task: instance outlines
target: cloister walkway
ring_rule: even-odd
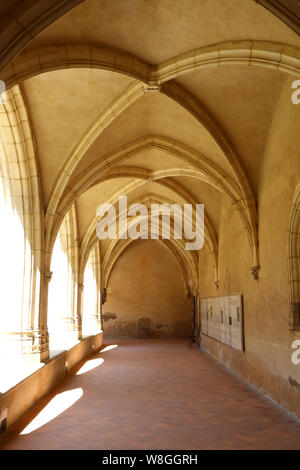
[[[17,423],[0,441],[1,449],[181,449],[300,449],[300,424],[282,413],[280,409],[245,385],[212,359],[199,350],[188,348],[188,340],[123,340],[112,341],[103,346],[101,350],[82,363],[62,382]]]

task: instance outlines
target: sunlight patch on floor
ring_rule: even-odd
[[[104,363],[104,359],[100,358],[99,359],[95,359],[87,361],[77,372],[76,375],[81,375],[85,373],[94,369]]]
[[[83,396],[83,392],[82,388],[78,388],[66,391],[59,394],[54,397],[46,406],[29,424],[19,435],[27,435],[53,420],[73,405]]]
[[[100,352],[101,353],[106,352],[110,350],[118,347],[118,345],[114,344],[116,345],[109,345],[103,348]]]

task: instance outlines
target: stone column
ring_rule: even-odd
[[[94,298],[94,304],[92,309],[87,312],[84,312],[85,335],[93,335],[97,334],[101,332],[100,307],[100,292],[95,285],[95,289],[97,289],[96,294]],[[82,290],[83,292],[83,287]]]
[[[52,273],[49,271],[45,271],[42,277],[43,281],[40,286],[40,292],[41,294],[39,306],[39,317],[36,322],[37,324],[31,327],[16,328],[9,331],[2,331],[0,334],[0,354],[5,356],[9,361],[16,362],[23,361],[27,363],[33,363],[46,362],[49,357],[49,337],[47,329],[46,315],[48,288],[48,284],[51,279]]]
[[[78,339],[81,340],[82,338],[82,323],[83,303],[83,299],[84,285],[81,281],[78,285],[78,289],[77,296],[78,294],[77,309],[77,317],[78,335]]]
[[[48,343],[48,335],[46,329],[30,329],[26,330],[3,331],[0,335],[0,341],[1,347],[0,354],[5,356],[6,360],[13,361],[23,361],[27,363],[35,363],[44,362],[49,358]]]

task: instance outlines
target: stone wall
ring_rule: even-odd
[[[200,266],[207,265],[207,270],[200,269],[200,293],[201,297],[242,293],[244,302],[244,320],[245,352],[239,352],[202,334],[202,347],[257,388],[300,417],[300,394],[298,385],[300,381],[300,365],[292,364],[291,357],[294,350],[291,346],[293,341],[300,338],[300,332],[289,330],[289,311],[290,305],[287,261],[289,220],[293,197],[300,171],[299,135],[299,108],[291,103],[291,81],[288,81],[283,90],[276,109],[265,150],[258,185],[259,249],[261,267],[258,281],[253,280],[248,269],[251,264],[251,257],[248,243],[237,214],[231,206],[223,200],[222,207],[219,246],[220,288],[216,291],[213,285],[213,275],[207,253],[203,249],[200,255]]]
[[[124,252],[117,262],[112,272],[107,289],[108,298],[103,307],[103,327],[106,337],[139,337],[138,319],[145,317],[151,320],[150,337],[189,337],[191,332],[191,300],[185,297],[183,284],[179,267],[175,258],[159,241],[151,240],[139,240],[131,244]]]

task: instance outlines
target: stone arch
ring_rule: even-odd
[[[99,243],[95,243],[91,248],[87,256],[86,262],[83,268],[83,276],[82,274],[83,283],[80,287],[83,295],[83,302],[81,315],[82,327],[82,334],[86,335],[99,333],[102,327],[101,323],[101,275],[100,252]]]
[[[173,245],[176,249],[187,262],[190,268],[193,282],[195,288],[198,287],[198,257],[195,252],[185,250],[184,240],[177,240],[170,238],[172,239],[166,240]],[[124,243],[134,241],[130,239],[122,240],[118,238],[116,240],[112,240],[106,251],[103,259],[102,260],[102,267],[103,285],[106,286],[108,278],[112,268],[113,263],[116,261],[116,248],[118,252],[117,246],[123,246]],[[149,208],[150,203],[152,202],[160,204],[164,202],[172,204],[174,202],[163,198],[149,195],[139,198],[133,203],[137,203],[139,202],[144,204]],[[82,253],[82,267],[86,262],[88,254],[93,245],[99,240],[94,229],[89,240],[85,253]],[[161,223],[157,235],[159,237],[161,232],[163,235],[163,228]],[[150,232],[150,223],[148,220],[148,228]],[[211,253],[213,260],[215,253]],[[133,222],[135,218],[133,218],[129,223]]]
[[[100,162],[91,165],[87,171],[81,173],[76,179],[73,184],[64,195],[64,199],[61,203],[58,209],[59,214],[63,214],[74,201],[95,182],[100,180],[102,171],[105,176],[115,165],[122,163],[136,153],[142,152],[151,148],[155,148],[167,152],[194,167],[186,170],[181,168],[171,171],[167,170],[154,172],[151,177],[152,180],[158,180],[165,177],[183,175],[201,179],[210,184],[220,191],[228,198],[238,211],[247,235],[252,255],[253,265],[257,262],[257,223],[255,226],[253,220],[256,219],[256,210],[252,202],[248,200],[244,200],[239,187],[230,176],[226,174],[212,162],[202,155],[190,148],[176,141],[159,136],[155,136],[149,135],[137,140],[110,153]],[[56,217],[59,224],[60,215]],[[57,230],[53,227],[53,234]],[[249,216],[249,211],[252,215],[251,219]]]
[[[299,49],[294,46],[270,41],[240,40],[234,40],[206,46],[186,52],[163,62],[157,66],[152,66],[122,51],[111,48],[107,48],[84,44],[73,45],[45,46],[19,54],[3,71],[0,78],[6,83],[8,88],[21,81],[42,73],[60,69],[79,67],[84,68],[97,68],[122,73],[148,84],[152,87],[156,87],[185,73],[210,66],[228,65],[232,64],[239,65],[270,67],[299,77],[300,66]]]
[[[48,307],[46,311],[47,324],[49,328],[51,317],[51,327],[50,336],[52,333],[54,348],[62,347],[66,341],[74,342],[78,340],[80,335],[80,321],[78,321],[78,274],[79,256],[76,209],[74,204],[64,218],[60,227],[54,246],[54,250],[51,251],[50,262],[52,282],[51,281],[48,303]],[[57,295],[57,290],[60,290],[61,296]],[[59,336],[57,341],[56,336]]]
[[[268,67],[298,76],[300,68],[299,49],[293,46],[267,41],[241,40],[235,40],[206,46],[180,55],[161,64],[156,67],[150,66],[123,52],[84,45],[61,46],[57,47],[47,46],[36,51],[25,53],[18,63],[14,63],[10,71],[5,71],[5,79],[9,86],[17,80],[21,80],[35,74],[59,68],[74,67],[98,67],[127,74],[149,85],[150,89],[160,89],[161,85],[164,93],[181,103],[185,101],[182,89],[178,94],[179,86],[173,84],[162,85],[183,73],[209,66],[217,66],[231,64],[241,64]],[[255,200],[244,173],[237,161],[236,173],[247,205],[248,217],[253,220],[247,229],[251,230],[255,227],[252,234],[253,268],[258,269],[258,258],[257,219],[255,207]],[[225,150],[226,159],[234,154],[215,124],[212,128],[213,121],[209,119],[207,129],[211,128],[213,134]],[[59,183],[54,192],[47,216],[52,217],[55,212],[55,207],[62,194],[57,194],[57,188],[61,193],[65,186]],[[184,104],[187,109],[192,106]],[[191,102],[191,97],[187,100]]]
[[[52,192],[46,213],[46,226],[49,227],[53,222],[58,207],[69,182],[73,171],[86,152],[108,125],[112,123],[115,118],[146,92],[144,85],[140,84],[131,85],[104,110],[98,117],[75,148],[65,165],[60,175]],[[256,214],[253,214],[254,198],[250,188],[247,184],[247,179],[242,169],[234,152],[219,128],[214,122],[205,109],[185,92],[182,88],[177,85],[175,87],[180,96],[178,98],[178,93],[174,93],[174,84],[170,90],[170,86],[166,86],[161,90],[167,96],[182,106],[196,118],[207,130],[220,148],[228,162],[236,178],[248,207],[252,207],[249,212],[249,215],[253,220],[254,227],[256,223]],[[253,233],[252,237],[256,238],[256,233]]]
[[[61,17],[73,8],[83,2],[83,0],[49,0],[45,2],[42,0],[37,1],[30,0],[25,2],[21,1],[17,4],[17,7],[12,10],[8,10],[4,16],[3,21],[4,27],[1,32],[1,42],[2,46],[0,56],[0,69],[3,69],[9,61],[13,59],[36,35],[44,30],[53,22]],[[287,9],[276,6],[273,0],[254,0],[261,5],[298,33],[300,29],[299,20],[296,13],[295,8],[291,0],[286,0],[289,4]]]
[[[46,2],[43,0],[29,0],[28,2],[20,1],[14,9],[8,11],[3,19],[4,26],[0,35],[1,41],[0,64],[0,69],[3,69],[10,60],[20,52],[36,35],[42,31],[54,21],[59,18],[84,0],[51,0]]]
[[[182,74],[208,67],[214,66],[237,65],[258,66],[271,68],[297,76],[299,76],[299,68],[300,64],[298,48],[290,45],[268,41],[242,40],[234,40],[205,46],[182,54],[174,58],[161,63],[157,68],[156,72],[158,84],[160,84],[178,77]]]
[[[183,283],[185,296],[188,297],[189,295],[189,283],[188,274],[185,267],[182,256],[182,252],[180,248],[174,244],[174,241],[170,240],[164,240],[160,239],[156,240],[169,250],[175,258],[179,267]],[[109,283],[110,276],[115,265],[117,261],[123,252],[134,240],[128,239],[129,240],[118,241],[116,246],[116,250],[111,257],[110,261],[104,269],[104,285],[107,287]],[[195,280],[193,277],[193,283]]]
[[[40,314],[40,285],[42,268],[42,255],[43,243],[42,239],[43,223],[41,205],[41,194],[36,159],[36,152],[30,123],[25,102],[20,87],[16,86],[6,92],[4,102],[0,107],[0,122],[2,147],[1,158],[1,168],[2,178],[7,189],[7,194],[10,200],[10,204],[24,231],[24,267],[22,305],[20,312],[20,322],[14,333],[15,337],[19,343],[22,352],[42,354],[47,345],[47,336],[46,329]]]
[[[46,213],[45,221],[46,225],[49,225],[55,216],[56,211],[71,175],[74,169],[92,144],[94,143],[96,139],[113,121],[120,114],[126,109],[136,100],[145,93],[145,88],[141,83],[131,85],[106,108],[95,121],[88,130],[85,135],[80,141],[64,166],[59,176],[49,202]]]
[[[205,218],[205,241],[208,245],[208,249],[211,255],[215,276],[215,282],[218,282],[218,248],[217,237],[209,217],[206,213]],[[172,191],[175,195],[179,195],[183,199],[185,204],[191,204],[195,205],[196,201],[177,183],[171,184],[170,182],[166,183],[163,179],[157,180],[162,186],[167,188]],[[126,196],[135,188],[143,185],[147,182],[147,179],[142,179],[139,181],[130,183],[124,188],[118,192],[106,203],[115,205],[119,196],[119,195]],[[97,221],[97,215],[91,221],[82,241],[81,246],[82,259],[85,260],[85,252],[91,238],[94,233]],[[132,176],[134,174],[138,176],[144,175],[145,176],[149,175],[148,170],[144,173],[140,172],[138,168],[133,168]],[[174,204],[176,201],[168,201],[164,198],[159,197],[157,202],[162,203]],[[139,198],[139,200],[134,202],[147,202],[151,195],[148,195],[143,198]],[[158,199],[155,195],[154,198]]]

